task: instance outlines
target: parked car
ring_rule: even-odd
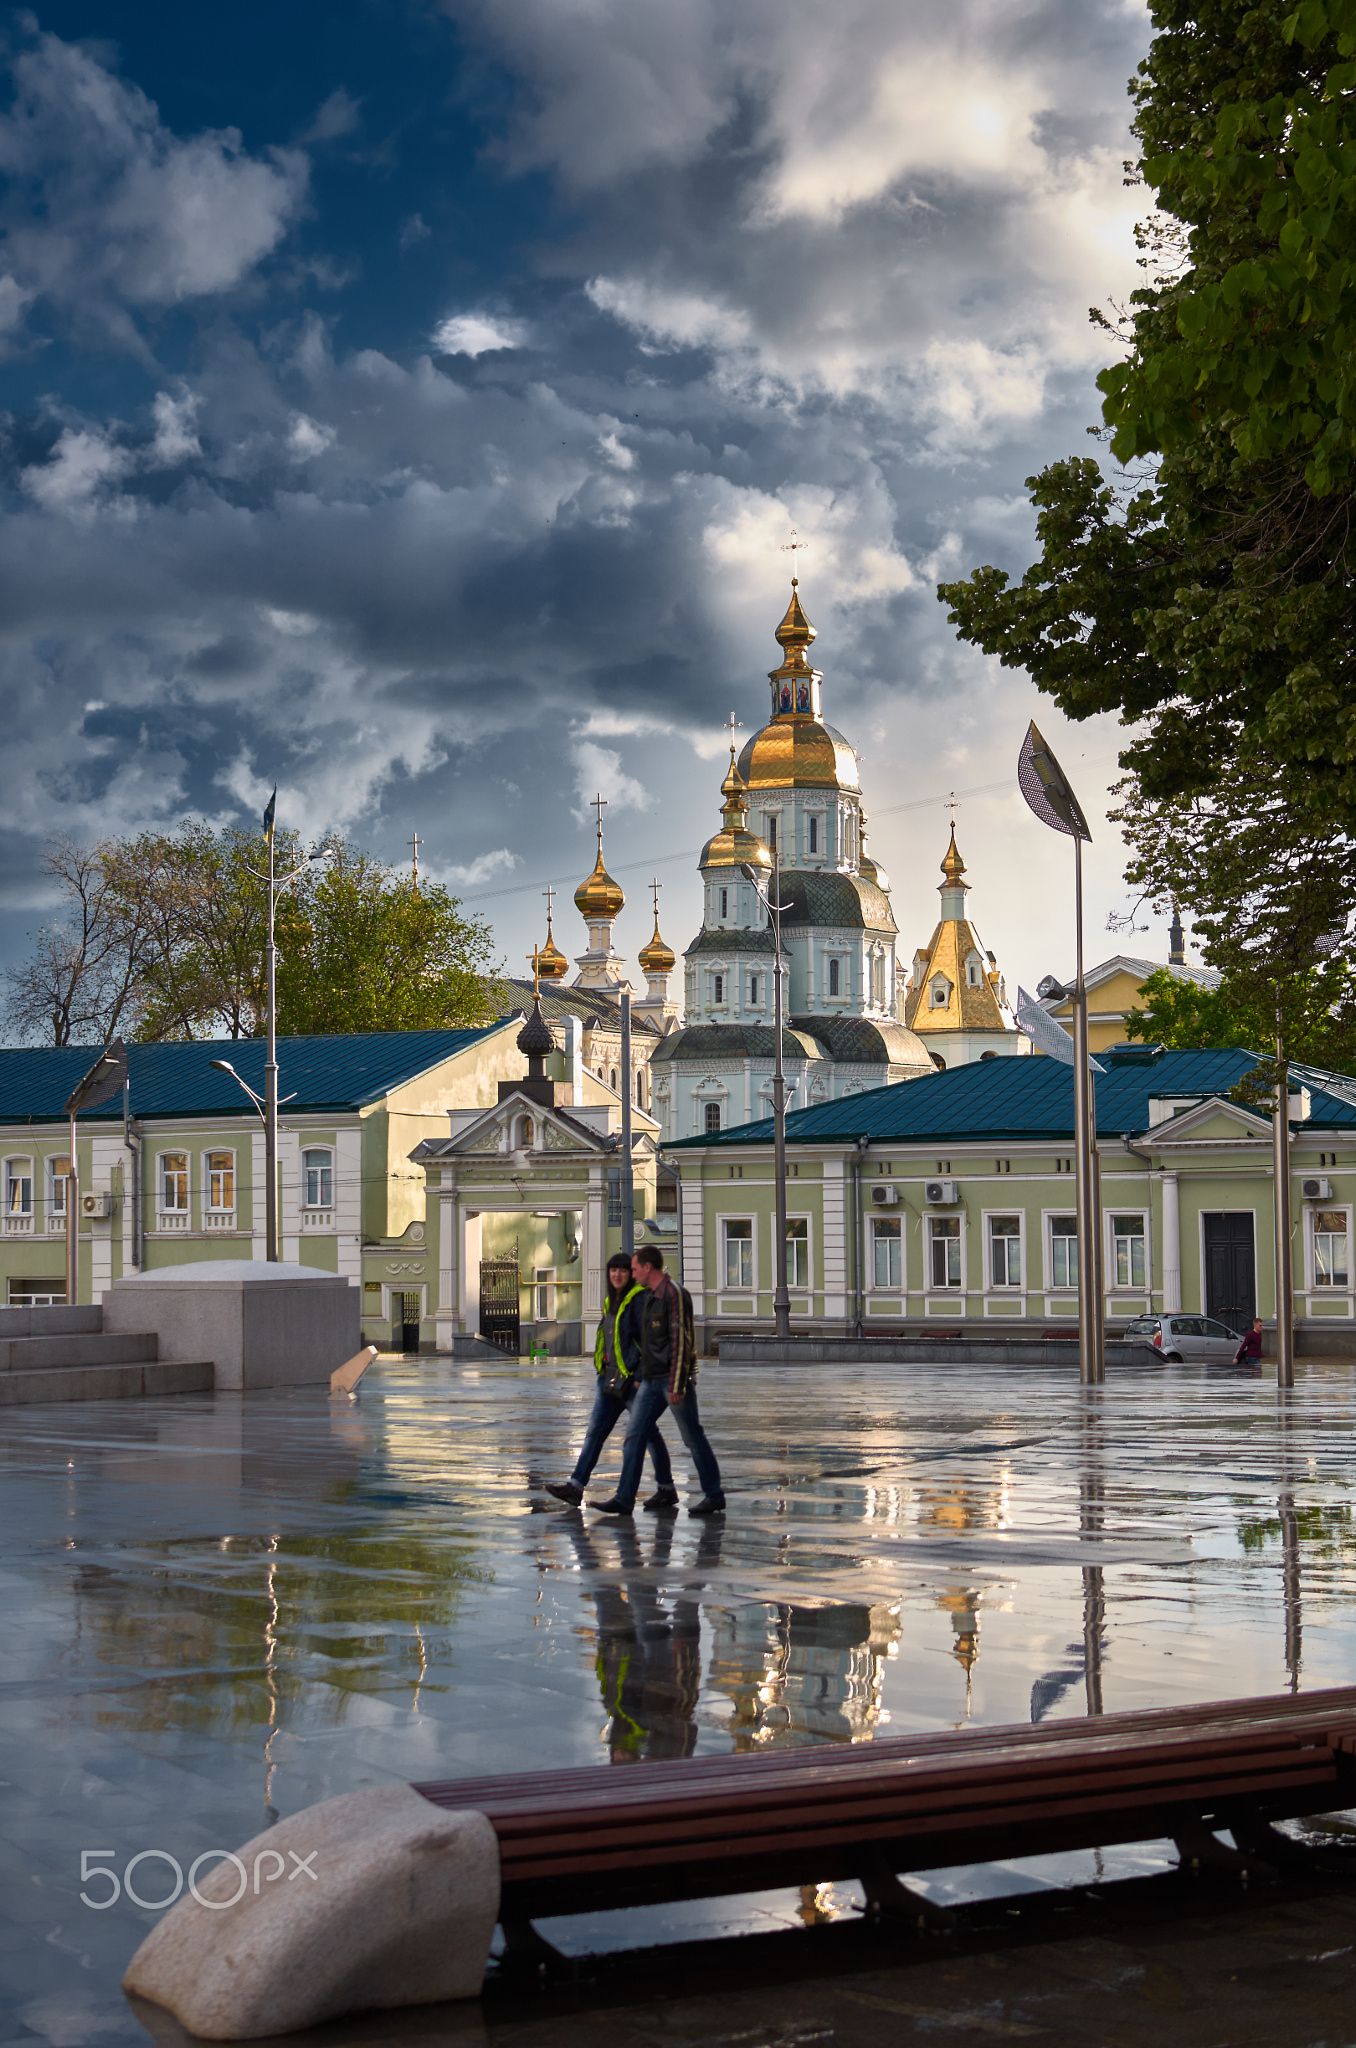
[[[1150,1347],[1165,1362],[1233,1363],[1241,1337],[1218,1320],[1201,1315],[1179,1314],[1148,1314],[1132,1319],[1124,1333],[1126,1341]]]

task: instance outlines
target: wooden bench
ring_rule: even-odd
[[[1296,1848],[1272,1823],[1356,1805],[1356,1687],[1307,1694],[877,1740],[872,1743],[418,1784],[414,1789],[438,1806],[482,1810],[495,1828],[501,1854],[501,1923],[511,1939],[537,1941],[530,1923],[540,1917],[852,1879],[863,1882],[871,1911],[920,1918],[927,1902],[898,1881],[900,1872],[1161,1838],[1174,1839],[1184,1861],[1276,1862]],[[1231,1830],[1236,1849],[1217,1843],[1216,1830]]]

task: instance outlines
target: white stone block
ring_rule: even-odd
[[[123,1979],[125,1991],[168,2009],[191,2034],[210,2040],[243,2040],[291,2032],[357,2012],[478,1996],[500,1905],[499,1853],[493,1826],[482,1813],[445,1811],[398,1782],[341,1795],[286,1818],[196,1879],[197,1898],[184,1895],[140,1946]]]

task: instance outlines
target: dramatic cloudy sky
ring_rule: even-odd
[[[0,654],[7,752],[1,952],[41,920],[44,840],[256,815],[276,778],[281,819],[311,834],[336,825],[391,860],[417,828],[427,866],[483,908],[515,965],[541,929],[543,882],[575,883],[592,861],[587,798],[608,796],[608,860],[629,892],[618,941],[631,958],[648,933],[646,880],[660,876],[666,934],[681,947],[699,921],[693,852],[716,823],[723,720],[762,723],[794,528],[829,716],[860,749],[873,853],[889,869],[908,950],[930,930],[951,790],[978,925],[1013,977],[1067,970],[1067,848],[1026,814],[1011,779],[1024,722],[1039,715],[1094,816],[1092,956],[1126,947],[1103,923],[1126,904],[1115,837],[1096,823],[1116,758],[1115,728],[1069,728],[1029,686],[956,644],[934,592],[937,578],[989,559],[1020,569],[1031,551],[1023,477],[1087,441],[1104,344],[1086,313],[1133,287],[1135,194],[1123,189],[1128,78],[1148,39],[1138,0],[419,0],[239,0],[230,10],[108,0],[5,15],[0,113],[0,334],[6,534],[0,557]],[[557,934],[575,952],[583,934],[566,896]]]

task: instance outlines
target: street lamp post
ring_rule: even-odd
[[[1094,1083],[1090,1060],[1087,992],[1084,969],[1082,847],[1092,836],[1077,798],[1033,721],[1019,753],[1018,784],[1030,808],[1043,823],[1073,839],[1075,855],[1076,974],[1073,1001],[1075,1085],[1074,1093],[1080,1374],[1084,1384],[1099,1384],[1104,1378],[1104,1328],[1098,1159],[1097,1155]]]
[[[763,888],[753,867],[745,863],[742,870],[770,915],[774,940],[774,1072],[773,1076],[775,1237],[774,1256],[774,1329],[777,1340],[786,1341],[790,1335],[790,1308],[787,1272],[786,1125],[786,1093],[783,1050],[784,1004],[781,920],[783,911],[793,907],[780,901],[780,849],[774,844],[772,852],[772,885],[770,894]]]
[[[84,1074],[65,1104],[68,1121],[68,1164],[66,1182],[66,1298],[68,1307],[78,1305],[79,1286],[78,1281],[79,1182],[76,1123],[79,1111],[101,1106],[127,1086],[128,1066],[126,1050],[122,1039],[114,1039],[105,1049],[89,1070]]]
[[[1276,992],[1276,1066],[1273,1123],[1274,1234],[1274,1273],[1276,1314],[1277,1385],[1281,1390],[1294,1387],[1294,1326],[1291,1243],[1292,1222],[1289,1103],[1289,1063],[1286,1051],[1281,987]],[[1345,942],[1345,930],[1323,933],[1314,941],[1314,952],[1321,958],[1330,958]]]

